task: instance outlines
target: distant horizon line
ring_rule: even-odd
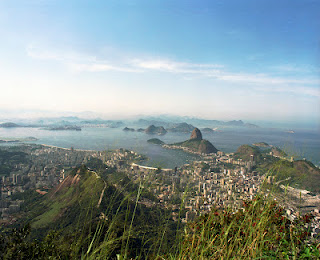
[[[320,129],[320,121],[312,118],[296,118],[294,119],[290,117],[288,119],[272,118],[267,118],[261,114],[262,119],[253,118],[231,117],[228,116],[224,117],[211,117],[211,118],[201,115],[182,115],[167,113],[139,114],[132,115],[116,114],[111,115],[99,112],[87,111],[78,112],[64,111],[33,110],[6,110],[0,109],[0,119],[1,123],[17,120],[17,121],[49,119],[72,118],[72,117],[85,120],[121,120],[125,121],[143,119],[160,119],[170,121],[185,119],[186,120],[193,120],[220,121],[224,122],[235,121],[243,121],[244,123],[263,124],[261,125],[270,124],[279,124],[284,126],[295,125],[313,126],[314,127]]]

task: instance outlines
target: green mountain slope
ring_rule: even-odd
[[[96,174],[87,170],[84,166],[83,166],[72,171],[62,182],[48,193],[38,199],[33,204],[33,200],[28,200],[27,205],[24,205],[25,211],[20,221],[24,223],[30,223],[37,236],[41,236],[48,229],[52,228],[57,230],[60,229],[73,229],[91,220],[99,214],[100,200],[101,195],[105,190],[106,185],[102,179]],[[90,219],[87,215],[90,214]]]
[[[171,212],[154,204],[145,202],[154,199],[148,192],[143,190],[139,185],[133,183],[123,172],[104,172],[96,173],[88,170],[84,165],[73,170],[65,180],[42,197],[35,192],[29,192],[28,197],[24,206],[24,212],[20,214],[17,226],[24,227],[27,223],[31,225],[31,238],[43,239],[51,231],[59,231],[62,235],[64,241],[72,241],[73,246],[80,247],[76,250],[88,250],[90,243],[103,244],[106,240],[113,245],[107,249],[112,256],[122,248],[124,241],[130,242],[130,247],[144,252],[144,247],[147,253],[150,249],[150,245],[159,247],[164,250],[169,241],[175,239],[176,225],[172,219]],[[162,241],[158,240],[160,236],[164,237]]]
[[[257,147],[252,146],[248,145],[241,145],[237,150],[234,155],[234,158],[237,159],[241,159],[245,161],[249,161],[252,159],[253,159],[258,162],[262,160],[262,155],[259,148]]]
[[[204,154],[215,153],[218,151],[209,141],[204,139],[200,140],[195,139],[191,139],[183,142],[177,143],[174,144],[174,145],[188,148],[195,152],[204,153]]]
[[[202,139],[202,135],[201,131],[197,128],[194,128],[191,134],[190,139],[186,140],[186,141],[173,144],[174,146],[178,146],[188,148],[192,151],[197,153],[206,154],[215,153],[218,151],[208,140]]]
[[[289,179],[282,184],[288,184],[291,186],[319,193],[320,191],[320,169],[316,168],[311,162],[302,160],[290,162],[285,160],[279,160],[273,164],[270,168],[270,172],[276,177],[276,180],[282,180]]]
[[[161,145],[166,144],[164,142],[157,138],[153,138],[146,141],[149,143],[156,144],[157,145]]]

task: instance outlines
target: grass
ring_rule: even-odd
[[[107,235],[102,243],[94,245],[95,237],[92,241],[91,251],[88,251],[86,255],[82,255],[83,259],[108,259],[112,256],[112,252],[117,252],[117,259],[233,259],[319,259],[320,255],[319,250],[319,245],[307,242],[309,231],[305,228],[306,220],[302,218],[294,222],[292,222],[285,217],[284,210],[269,198],[257,197],[256,199],[244,203],[244,209],[234,212],[230,209],[224,210],[214,210],[210,213],[200,217],[194,222],[189,223],[182,229],[183,233],[180,234],[175,241],[176,247],[172,246],[166,253],[161,248],[161,242],[157,245],[159,250],[152,250],[149,255],[142,251],[137,251],[132,255],[132,249],[129,245],[130,239],[133,235],[133,230],[131,225],[122,237],[112,237],[112,231],[108,230]],[[161,234],[159,231],[159,240],[161,241],[165,232],[164,228]],[[117,251],[117,245],[121,245],[120,250]]]
[[[84,259],[109,259],[116,252],[117,259],[238,259],[320,259],[320,245],[309,239],[310,232],[307,227],[310,220],[310,216],[307,217],[303,216],[294,221],[290,221],[286,216],[283,208],[278,205],[274,200],[272,194],[267,197],[258,194],[253,200],[244,202],[243,207],[236,212],[230,208],[224,210],[216,208],[209,213],[201,216],[195,221],[178,227],[176,238],[171,245],[162,248],[162,244],[166,231],[166,227],[159,227],[158,234],[159,243],[152,244],[150,251],[146,253],[142,246],[132,254],[133,249],[130,245],[130,239],[134,238],[136,230],[132,228],[133,219],[135,218],[135,213],[141,191],[141,185],[140,185],[135,204],[134,212],[130,219],[128,214],[125,222],[130,222],[130,225],[121,238],[113,236],[112,228],[109,228],[102,243],[95,243],[97,236],[91,241],[92,246],[86,255],[82,255]],[[148,240],[143,240],[146,245]]]
[[[72,205],[76,203],[87,206],[92,204],[93,203],[98,201],[97,197],[99,196],[103,188],[103,182],[92,174],[88,176],[84,176],[84,180],[81,184],[81,187],[73,186],[68,187],[63,189],[63,191],[59,191],[56,195],[47,194],[47,199],[43,202],[47,207],[49,204],[49,209],[35,219],[35,221],[31,225],[32,228],[37,228],[44,227],[53,222],[57,219],[62,212]]]
[[[149,210],[141,206],[139,202],[146,183],[139,183],[136,191],[128,192],[127,188],[133,183],[127,183],[108,195],[108,200],[101,219],[93,222],[98,192],[90,197],[90,190],[86,185],[84,200],[91,201],[94,207],[88,207],[83,215],[84,221],[78,223],[74,234],[62,235],[51,233],[41,242],[35,242],[25,243],[26,231],[17,232],[11,237],[6,238],[6,255],[0,255],[4,259],[18,259],[22,252],[30,258],[47,258],[51,255],[53,259],[175,259],[183,260],[188,259],[320,259],[319,245],[309,239],[308,225],[310,217],[301,217],[294,221],[290,221],[285,215],[284,210],[276,203],[271,195],[267,197],[258,194],[253,200],[244,202],[242,209],[235,211],[230,208],[224,209],[213,208],[210,213],[199,216],[196,220],[185,225],[178,223],[173,227],[169,215],[157,216],[162,220],[155,225],[148,224],[148,219],[142,219],[144,211]],[[39,225],[49,220],[59,211],[61,204],[54,202],[50,210],[41,217],[35,224]],[[84,179],[83,184],[95,186],[94,175]],[[75,187],[71,193],[77,192]],[[183,203],[181,203],[180,213],[183,207]],[[102,187],[99,183],[98,187]]]
[[[31,227],[33,228],[37,228],[42,227],[54,221],[54,220],[61,210],[65,205],[61,203],[56,202],[51,205],[50,210],[47,211],[38,217],[37,217],[36,221],[32,223]]]
[[[288,256],[297,258],[301,250],[297,236],[301,230],[284,217],[283,210],[274,202],[266,200],[263,198],[257,198],[252,201],[244,203],[244,209],[234,212],[230,209],[224,210],[215,210],[209,214],[202,216],[195,222],[188,225],[181,243],[179,254],[171,257],[174,259],[261,259],[273,257],[284,259]]]

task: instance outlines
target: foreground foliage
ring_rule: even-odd
[[[235,213],[230,210],[213,210],[208,214],[201,216],[194,222],[189,223],[182,228],[183,232],[168,244],[163,239],[164,234],[174,227],[167,226],[167,231],[162,227],[157,228],[151,225],[149,232],[130,225],[120,226],[127,221],[123,219],[109,223],[105,221],[100,221],[97,226],[82,230],[82,233],[66,234],[61,234],[51,231],[42,241],[34,240],[29,241],[30,226],[14,230],[9,234],[0,234],[0,259],[120,259],[316,259],[320,259],[319,245],[309,239],[308,225],[313,217],[308,214],[291,222],[284,214],[284,210],[273,201],[261,197],[257,197],[251,201],[244,202],[244,208]],[[156,235],[157,233],[158,240],[149,240],[148,237]],[[131,215],[128,220],[131,224],[135,215]]]
[[[310,233],[307,227],[313,216],[307,215],[292,221],[285,217],[283,208],[279,207],[276,202],[265,199],[261,197],[258,197],[251,201],[244,202],[244,209],[234,213],[229,210],[214,210],[209,214],[200,217],[196,222],[188,224],[181,245],[179,254],[174,257],[178,259],[271,259],[319,259],[320,254],[316,244],[308,240]]]

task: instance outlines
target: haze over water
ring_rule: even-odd
[[[187,133],[176,133],[168,132],[165,136],[149,135],[138,132],[126,132],[119,128],[97,128],[85,127],[80,131],[53,131],[43,130],[36,128],[0,128],[0,138],[11,137],[15,138],[32,136],[39,139],[33,143],[51,145],[66,148],[73,147],[77,149],[92,150],[105,150],[123,148],[135,151],[146,156],[150,159],[144,163],[145,165],[166,168],[172,168],[187,163],[191,160],[198,160],[198,156],[192,155],[179,150],[169,150],[153,144],[147,143],[148,139],[156,137],[168,144],[186,140],[191,136]],[[255,129],[239,128],[226,128],[221,131],[210,133],[203,133],[203,137],[213,143],[216,148],[226,153],[235,152],[240,145],[245,144],[252,144],[258,142],[264,142],[278,147],[286,151],[289,156],[293,156],[298,159],[305,158],[320,166],[320,133],[316,131],[297,130],[295,133],[290,133],[277,129],[271,129],[259,128]]]

